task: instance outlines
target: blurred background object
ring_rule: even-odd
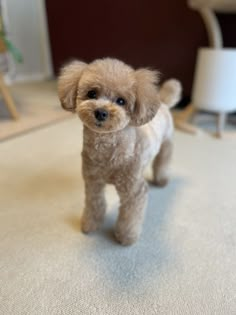
[[[170,1],[136,1],[132,0],[128,2],[124,0],[112,2],[105,0],[93,3],[82,1],[71,0],[70,2],[63,0],[59,2],[48,0],[46,4],[54,72],[57,74],[59,69],[64,62],[72,58],[80,58],[86,61],[90,61],[96,58],[106,56],[113,56],[119,58],[136,67],[143,66],[155,67],[163,73],[163,78],[176,77],[184,84],[184,97],[190,97],[197,52],[199,47],[208,46],[208,38],[205,26],[201,17],[198,12],[189,8],[186,0]],[[235,46],[236,40],[233,30],[236,26],[235,17],[226,21],[224,16],[220,16],[220,20],[226,40],[226,45]]]
[[[8,65],[7,52],[5,44],[1,36],[0,37],[0,71],[4,73],[5,72],[8,70]],[[3,25],[2,13],[2,9],[1,0],[0,2],[0,34],[3,34],[4,30]]]
[[[100,57],[109,56],[116,57],[136,67],[147,66],[159,69],[163,74],[163,79],[175,76],[181,80],[184,86],[185,97],[190,95],[197,49],[201,46],[207,45],[207,35],[200,16],[196,12],[189,9],[185,0],[173,1],[137,1],[133,0],[127,1],[123,0],[112,2],[108,0],[103,0],[93,3],[75,0],[67,1],[63,0],[59,2],[47,0],[46,4],[54,72],[57,74],[62,64],[72,58],[79,58],[88,62]]]
[[[56,83],[53,77],[51,64],[50,49],[47,26],[47,20],[45,8],[45,4],[43,0],[2,0],[2,15],[4,27],[4,38],[5,42],[2,42],[2,49],[4,53],[4,58],[2,63],[4,67],[4,79],[0,80],[2,84],[6,83],[10,84],[10,91],[14,98],[15,106],[18,110],[14,112],[14,117],[18,117],[18,112],[21,118],[15,121],[10,120],[9,112],[6,108],[4,102],[0,102],[0,141],[8,138],[65,118],[69,115],[61,110],[57,96],[56,89]],[[10,51],[5,50],[10,47]]]
[[[12,43],[7,37],[4,27],[2,19],[2,11],[1,0],[0,2],[0,92],[2,96],[4,101],[4,105],[5,105],[10,114],[13,119],[18,119],[19,116],[14,102],[10,92],[4,81],[3,74],[7,72],[8,68],[8,63],[7,52],[10,52],[15,60],[18,62],[22,62],[22,56],[15,46]]]
[[[192,133],[195,133],[199,130],[188,123],[188,120],[192,119],[198,110],[203,110],[218,114],[216,135],[221,137],[225,126],[227,114],[236,110],[236,49],[227,49],[223,47],[223,35],[215,12],[231,13],[236,12],[236,0],[211,0],[207,1],[197,0],[190,0],[189,3],[191,7],[197,10],[202,17],[205,24],[209,39],[209,44],[211,48],[203,48],[199,49],[193,86],[192,91],[191,103],[185,111],[176,117],[176,126],[185,131]]]
[[[8,81],[13,82],[23,82],[33,80],[41,80],[49,78],[52,76],[51,62],[50,57],[50,47],[48,38],[47,21],[44,0],[23,0],[19,1],[15,0],[2,0],[3,19],[4,27],[9,39],[18,49],[21,53],[24,59],[24,63],[15,63],[14,59],[10,54],[9,59],[9,66]]]

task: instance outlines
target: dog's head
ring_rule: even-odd
[[[139,126],[144,124],[151,120],[155,115],[160,105],[156,85],[158,81],[158,72],[146,69],[135,70],[129,66],[118,60],[107,58],[96,60],[89,64],[78,61],[73,62],[62,69],[58,82],[58,91],[60,100],[63,108],[70,111],[77,112],[82,121],[86,126],[94,131],[102,133],[109,132],[114,132],[122,129],[129,125]]]

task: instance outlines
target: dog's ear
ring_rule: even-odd
[[[160,101],[158,95],[157,84],[159,80],[159,72],[151,70],[145,69],[140,69],[135,71],[136,87],[136,98],[135,105],[131,119],[131,124],[137,126],[145,124],[151,120],[155,116],[160,105]]]
[[[70,111],[74,112],[75,111],[76,103],[77,89],[78,83],[83,71],[85,68],[87,64],[83,62],[79,61],[74,61],[69,64],[63,67],[60,73],[58,80],[58,93],[61,104],[64,109]]]

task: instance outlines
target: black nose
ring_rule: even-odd
[[[98,109],[96,110],[95,110],[94,114],[96,119],[99,121],[104,121],[106,120],[108,116],[108,112],[106,110],[102,109]]]

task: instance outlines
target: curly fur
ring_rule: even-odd
[[[147,69],[135,70],[131,67],[116,59],[107,58],[96,60],[88,65],[78,60],[63,68],[58,83],[59,98],[64,109],[74,111],[78,114],[84,125],[83,153],[82,151],[83,163],[82,168],[85,185],[86,196],[84,212],[82,218],[82,231],[86,233],[93,231],[99,228],[103,221],[106,210],[106,202],[104,196],[104,188],[107,183],[115,185],[120,198],[120,208],[115,230],[115,235],[118,241],[124,245],[131,244],[137,240],[140,234],[147,200],[147,184],[143,177],[143,171],[148,162],[153,160],[153,182],[162,187],[168,182],[168,167],[171,156],[173,124],[168,105],[172,106],[179,99],[181,91],[180,83],[175,80],[167,80],[158,93],[158,72]],[[97,109],[107,110],[108,116],[104,121],[98,121],[94,114]],[[88,90],[95,90],[97,94],[95,99],[91,99],[87,96]],[[126,101],[123,106],[118,105],[116,101],[120,96]]]

